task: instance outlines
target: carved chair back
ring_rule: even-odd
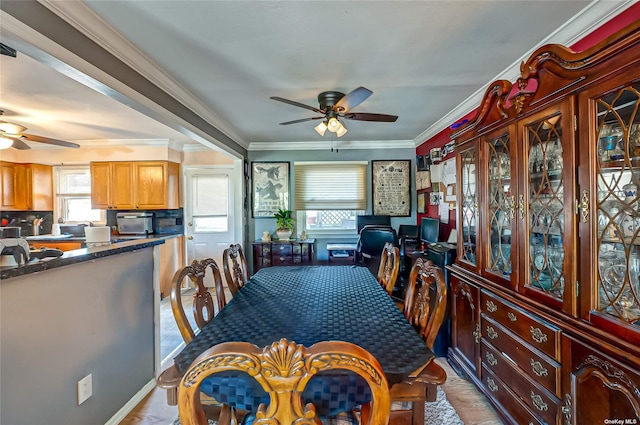
[[[306,385],[313,376],[321,372],[339,369],[350,371],[361,376],[370,387],[372,396],[371,402],[364,405],[361,411],[361,423],[368,425],[387,425],[391,408],[388,384],[379,362],[369,352],[354,344],[340,341],[320,342],[308,348],[285,339],[281,339],[263,348],[244,342],[229,342],[216,345],[206,351],[195,360],[182,379],[178,393],[178,409],[182,425],[207,425],[207,419],[200,401],[200,384],[208,377],[219,372],[234,371],[244,372],[257,381],[268,394],[270,401],[268,405],[261,403],[255,415],[256,419],[254,423],[267,424],[321,424],[312,403],[303,404],[301,395]],[[218,419],[218,425],[234,424],[238,422],[233,409],[227,409]]]
[[[249,278],[248,267],[243,251],[242,246],[238,244],[233,244],[223,251],[223,268],[225,276],[231,294],[235,296],[239,289],[242,288]]]
[[[171,293],[170,297],[173,314],[180,332],[185,342],[188,343],[196,336],[193,328],[187,317],[182,301],[181,290],[187,276],[195,286],[196,291],[193,295],[193,315],[195,320],[196,326],[200,329],[210,321],[215,314],[214,306],[212,296],[204,284],[204,280],[207,268],[211,269],[213,279],[216,293],[216,305],[218,312],[227,304],[219,268],[214,259],[209,258],[198,261],[194,260],[191,265],[186,266],[176,272],[171,283]]]
[[[392,243],[388,242],[384,245],[381,256],[377,277],[378,282],[384,287],[387,293],[391,294],[394,288],[398,275],[400,267],[400,253],[399,248],[395,246]]]
[[[429,348],[433,349],[436,336],[443,321],[446,309],[447,289],[443,270],[428,260],[418,258],[412,267],[406,291],[404,306],[404,313],[410,323],[416,327]]]

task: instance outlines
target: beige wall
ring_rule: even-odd
[[[189,165],[233,164],[233,158],[213,150],[182,152],[163,146],[134,146],[119,145],[110,147],[82,147],[78,149],[34,149],[22,151],[14,149],[0,150],[0,160],[22,163],[37,163],[51,165],[66,165],[87,164],[92,161],[127,161],[164,160]]]

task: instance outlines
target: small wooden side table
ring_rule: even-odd
[[[333,259],[333,261],[340,260],[342,262],[355,263],[355,255],[357,244],[355,243],[327,243],[326,248],[328,252],[328,262],[331,263]]]

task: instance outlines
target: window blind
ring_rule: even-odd
[[[367,162],[294,162],[295,188],[295,210],[366,210],[367,203],[366,178]]]

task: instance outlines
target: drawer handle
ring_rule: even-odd
[[[486,356],[487,361],[491,366],[495,366],[498,362],[494,355],[491,353],[487,353]]]
[[[282,256],[278,259],[280,259],[280,261],[284,261],[285,259],[286,258]]]
[[[285,249],[285,247],[284,246],[280,246],[279,248],[281,251]]]
[[[542,332],[540,328],[534,328],[532,325],[530,328],[530,332],[532,337],[536,342],[541,343],[547,342],[548,338],[547,335]]]
[[[491,378],[487,378],[487,384],[489,389],[493,392],[494,392],[498,391],[498,387],[494,380]]]
[[[494,339],[498,338],[498,334],[494,328],[490,326],[487,326],[487,334],[490,339]]]
[[[516,322],[517,320],[517,316],[511,312],[509,312],[508,315],[509,320],[512,322]]]
[[[496,309],[498,308],[496,304],[490,300],[489,299],[486,303],[487,310],[492,313],[498,310]]]
[[[546,411],[548,410],[548,406],[543,400],[541,396],[536,394],[532,391],[531,390],[530,396],[531,394],[531,399],[535,407],[540,411]]]
[[[539,377],[546,376],[548,376],[548,370],[545,368],[543,366],[539,361],[534,361],[534,359],[530,359],[530,364],[534,373]]]

